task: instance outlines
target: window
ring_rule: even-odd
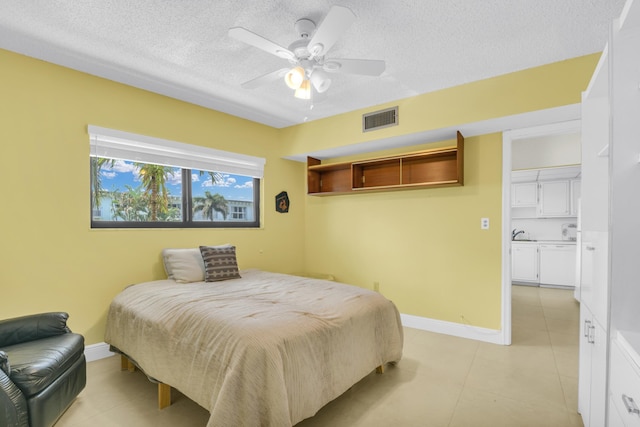
[[[107,129],[88,126],[91,137],[91,228],[126,228],[229,227],[260,227],[260,183],[265,159],[231,153]]]
[[[242,220],[246,218],[246,213],[247,211],[245,206],[232,206],[233,210],[232,217],[235,219]]]

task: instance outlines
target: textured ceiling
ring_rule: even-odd
[[[242,83],[288,65],[287,61],[231,38],[227,34],[229,27],[242,26],[285,47],[298,38],[293,26],[296,20],[307,17],[319,24],[335,2],[325,0],[83,0],[0,0],[0,47],[183,100],[277,127],[287,126],[536,66],[601,51],[607,41],[610,22],[620,14],[625,0],[338,0],[338,4],[350,8],[358,18],[325,56],[329,57],[386,60],[386,69],[380,77],[334,74],[330,90],[310,101],[297,100],[282,80],[254,89],[242,89]]]

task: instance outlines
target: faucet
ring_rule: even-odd
[[[517,229],[513,229],[512,232],[512,241],[519,235],[525,233],[525,231],[524,230],[520,230],[518,231]]]

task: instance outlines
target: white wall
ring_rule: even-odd
[[[562,224],[576,224],[576,218],[548,218],[540,219],[533,218],[529,219],[512,219],[512,229],[524,230],[526,238],[533,240],[563,240],[561,231],[562,227]]]
[[[580,133],[570,133],[568,134],[563,134],[514,140],[512,144],[512,169],[514,170],[560,166],[581,164],[581,142]]]

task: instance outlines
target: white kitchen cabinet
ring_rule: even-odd
[[[559,181],[545,181],[539,182],[538,191],[539,200],[537,213],[538,217],[565,217],[571,215],[570,180],[561,180]]]
[[[516,183],[512,184],[512,207],[533,207],[537,206],[538,187],[537,182],[528,182],[524,183]]]
[[[534,243],[530,244],[524,243],[514,243],[512,246],[512,280],[515,281],[538,283],[539,280],[538,275],[539,271],[538,256],[538,245]]]
[[[628,0],[619,19],[612,27],[610,44],[612,56],[609,64],[610,78],[610,140],[606,141],[610,148],[607,153],[609,178],[607,184],[609,202],[606,206],[608,215],[609,245],[609,290],[608,294],[611,344],[609,368],[609,396],[624,421],[625,426],[640,426],[640,418],[636,411],[640,410],[640,286],[638,274],[638,263],[640,257],[640,167],[638,160],[640,149],[640,119],[640,92],[638,88],[640,63],[640,1]]]
[[[511,197],[512,217],[518,218],[577,217],[577,201],[580,196],[580,182],[581,166],[571,166],[569,167],[561,167],[513,171],[512,174]]]
[[[633,411],[640,410],[640,367],[637,362],[638,356],[634,349],[624,338],[623,334],[618,333],[612,342],[611,349],[611,353],[609,393],[609,427],[617,425],[629,427],[636,427],[640,426],[640,414]]]
[[[608,422],[607,427],[626,427],[623,419],[621,415],[616,408],[612,398],[610,398],[609,401]]]
[[[608,337],[603,327],[586,307],[581,307],[580,316],[579,366],[578,411],[582,416],[584,427],[600,427],[605,425],[606,413],[606,405],[607,355]]]
[[[576,245],[565,245],[539,244],[539,280],[541,285],[574,286],[576,267]]]
[[[576,245],[572,244],[525,242],[514,241],[512,245],[512,282],[529,282],[533,284],[556,286],[575,286],[576,261]]]

